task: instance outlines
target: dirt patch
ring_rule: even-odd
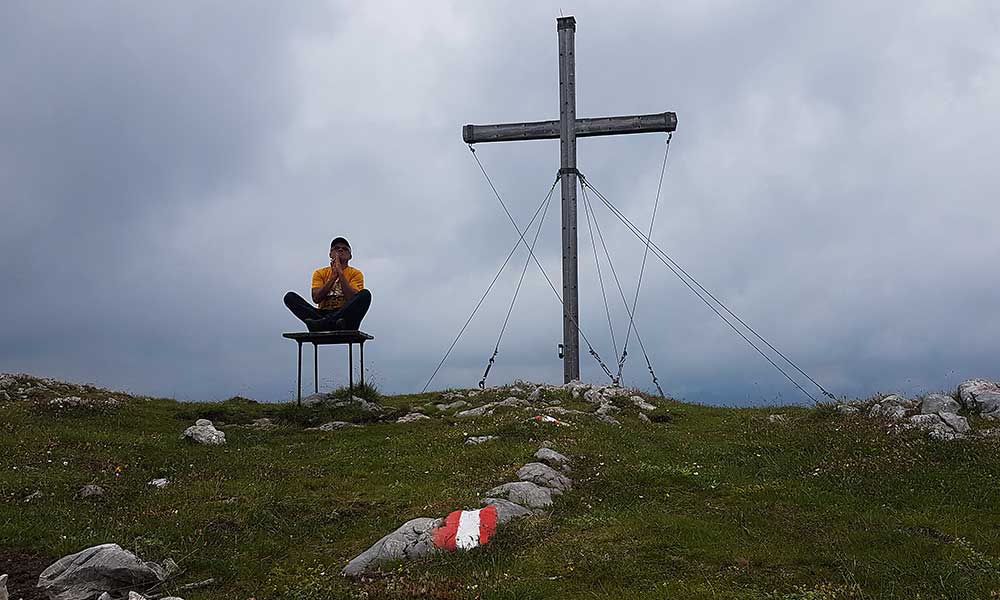
[[[9,575],[7,585],[10,598],[14,600],[20,599],[27,600],[46,600],[46,596],[37,586],[38,578],[41,572],[56,561],[59,557],[51,557],[25,552],[0,550],[0,574],[5,573]]]

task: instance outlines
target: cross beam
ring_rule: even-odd
[[[585,118],[576,120],[575,133],[576,137],[588,137],[655,132],[671,132],[675,130],[677,122],[676,114],[671,112],[653,114],[615,117]],[[463,130],[463,140],[469,144],[485,142],[517,141],[560,138],[560,120],[534,122],[482,125],[464,125]]]
[[[670,112],[642,115],[577,119],[575,100],[575,17],[557,17],[559,52],[560,104],[560,120],[484,125],[464,125],[463,138],[466,143],[513,141],[560,138],[561,169],[563,274],[563,340],[564,383],[579,378],[579,332],[577,247],[576,150],[576,137],[582,137],[675,131],[677,123],[676,113]]]

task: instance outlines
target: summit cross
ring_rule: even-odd
[[[560,169],[562,207],[563,325],[563,341],[564,383],[579,379],[579,336],[577,230],[577,200],[576,137],[583,137],[671,131],[676,130],[677,120],[675,112],[640,115],[576,119],[575,95],[575,41],[576,21],[573,16],[557,18],[559,52],[560,120],[482,125],[464,125],[463,138],[467,144],[560,138]]]

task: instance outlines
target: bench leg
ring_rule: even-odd
[[[362,341],[359,346],[360,348],[360,367],[361,371],[360,372],[361,385],[363,388],[365,384],[364,359],[364,355],[363,350],[364,342]]]
[[[349,390],[353,390],[353,344],[349,342]]]
[[[301,380],[302,358],[302,342],[298,342],[298,363],[297,386],[297,406],[301,408]]]
[[[314,393],[318,394],[318,346],[315,342],[313,343],[314,349]]]

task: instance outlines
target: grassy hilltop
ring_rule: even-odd
[[[428,420],[397,425],[395,418],[429,402],[442,402],[443,393],[382,397],[369,388],[364,395],[390,409],[379,419],[354,407],[270,405],[239,398],[219,403],[184,403],[18,376],[19,392],[0,393],[0,573],[10,573],[11,598],[37,598],[37,574],[61,556],[112,541],[148,560],[174,559],[183,569],[165,589],[214,577],[214,584],[180,593],[185,599],[466,598],[746,598],[751,599],[1000,598],[1000,438],[937,441],[918,431],[890,431],[885,423],[821,408],[716,408],[643,396],[659,406],[647,424],[630,403],[622,401],[618,427],[585,415],[561,417],[573,424],[565,427],[529,420],[540,412],[509,408],[481,418],[462,419],[427,408]],[[346,562],[409,519],[478,506],[481,493],[514,477],[544,440],[574,461],[574,489],[558,498],[550,512],[510,522],[484,549],[383,566],[381,573],[356,582],[338,575]],[[198,418],[210,418],[227,436],[224,446],[201,446],[178,438]],[[326,432],[306,429],[335,419],[365,426]],[[473,405],[512,395],[501,387],[472,398]],[[105,488],[103,497],[75,498],[87,483]],[[499,439],[476,446],[463,443],[471,435],[496,435]],[[51,402],[66,396],[80,397],[82,406]],[[583,405],[566,391],[564,395],[564,408]],[[171,484],[158,490],[149,481],[166,477]],[[273,426],[252,424],[265,416]]]

